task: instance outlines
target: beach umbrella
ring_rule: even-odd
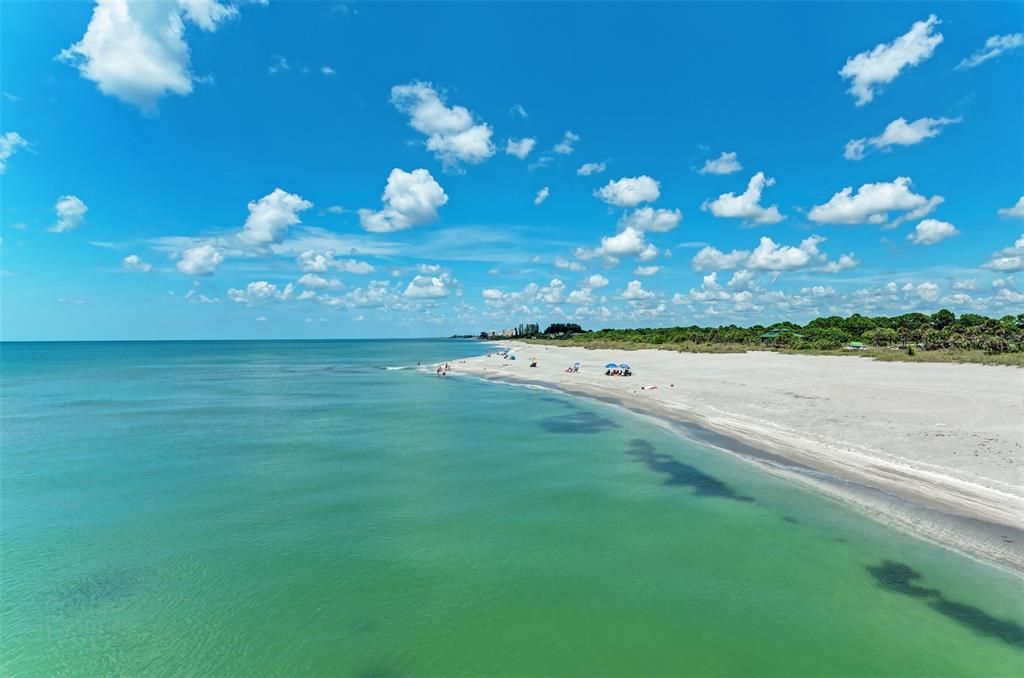
[[[617,367],[624,369],[631,369],[629,365],[624,363],[622,364],[621,364]]]
[[[610,363],[605,365],[606,369],[612,369],[620,367],[616,364],[614,363]]]

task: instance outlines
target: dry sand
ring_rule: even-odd
[[[623,351],[544,346],[510,342],[519,359],[511,362],[495,355],[454,363],[455,371],[486,378],[535,382],[577,394],[610,399],[630,409],[706,429],[723,436],[710,441],[755,463],[858,507],[877,518],[912,533],[1024,574],[1024,370],[1000,366],[883,362],[850,356],[802,356],[763,352],[739,354],[692,354],[653,350]],[[630,363],[634,377],[605,377],[604,364]],[[566,373],[564,368],[577,361],[582,364],[579,373]],[[755,447],[769,455],[743,454]],[[539,367],[528,367],[535,355]]]

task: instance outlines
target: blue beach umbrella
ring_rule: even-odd
[[[613,363],[609,363],[604,366],[608,369],[612,369],[620,367],[617,364]]]
[[[622,364],[621,364],[617,367],[624,369],[631,369],[629,365],[624,363]]]

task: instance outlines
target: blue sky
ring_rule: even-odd
[[[0,249],[3,339],[56,339],[432,336],[569,320],[590,328],[801,321],[824,314],[930,312],[942,307],[997,316],[1024,311],[1024,4],[863,3],[653,4],[437,4],[103,0],[3,4]]]

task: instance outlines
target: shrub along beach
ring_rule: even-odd
[[[794,351],[804,353],[853,353],[883,360],[938,362],[964,362],[1024,366],[1024,313],[994,318],[968,313],[957,316],[949,310],[943,309],[931,314],[913,313],[889,317],[854,314],[845,318],[838,316],[819,317],[803,325],[786,321],[770,325],[702,327],[698,326],[653,328],[585,330],[574,324],[552,324],[541,334],[524,337],[527,342],[552,342],[557,345],[629,350],[647,348],[706,353],[739,352],[751,350]]]

